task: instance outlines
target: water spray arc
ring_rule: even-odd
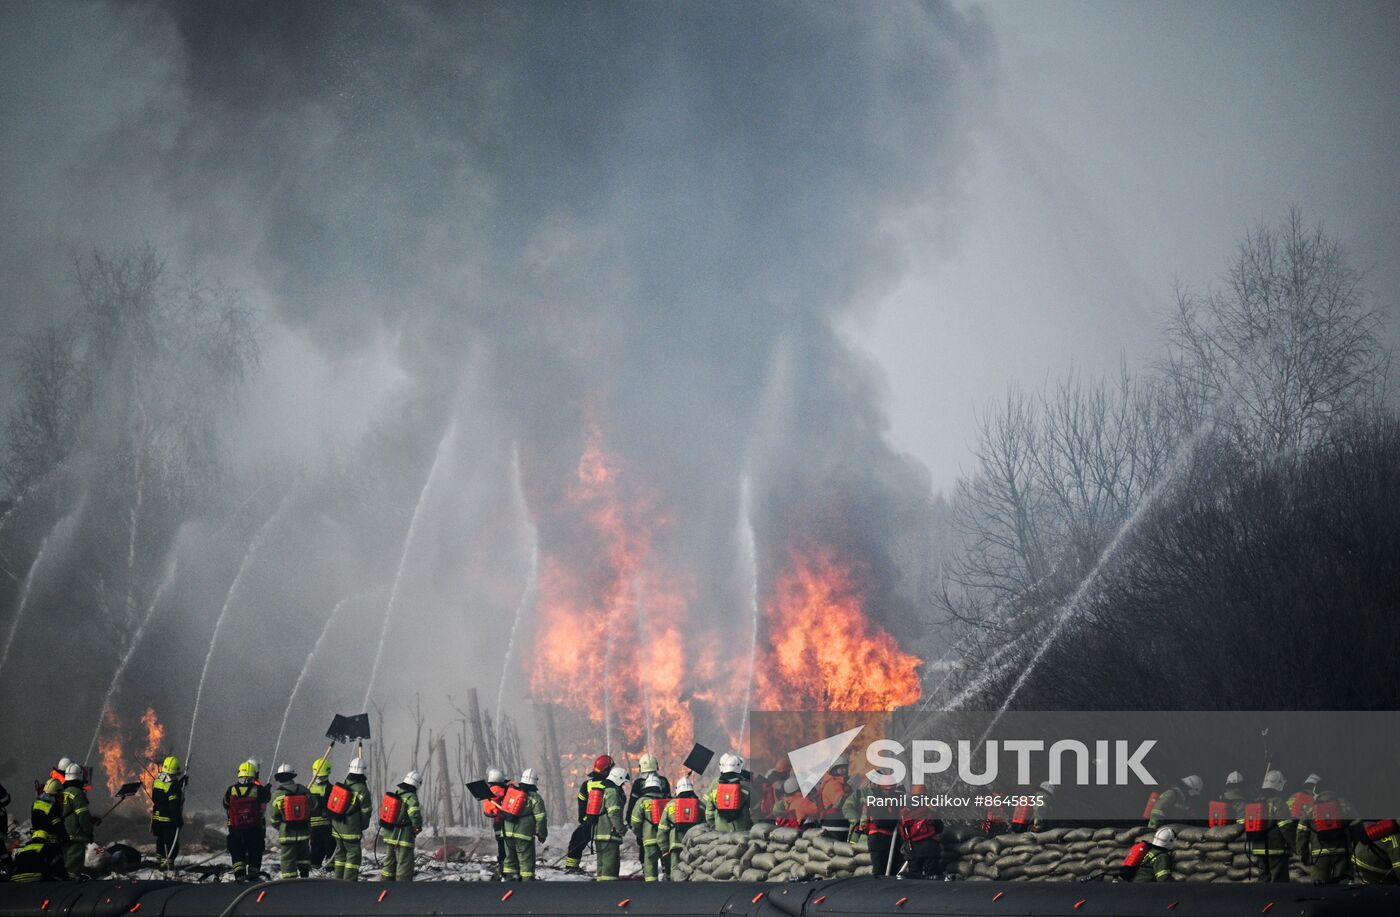
[[[220,633],[244,577],[264,538],[274,527],[290,504],[291,492],[289,491],[272,514],[255,533],[244,554],[237,572],[230,586],[216,621],[197,687],[185,755],[187,764],[193,747],[203,691]]]
[[[341,598],[333,607],[322,627],[292,688],[281,722],[274,749],[272,761],[280,760],[280,747],[284,738],[290,714],[299,691],[311,667],[329,632],[344,606],[353,600],[364,596],[365,592]]]
[[[61,539],[70,534],[73,526],[85,507],[86,501],[85,493],[77,508],[56,522],[42,541],[38,550],[21,585],[19,598],[14,616],[3,647],[0,651],[0,672],[3,672],[28,605],[37,575],[47,554],[51,541],[57,549],[61,544]],[[60,541],[55,541],[55,535],[60,535]]]
[[[741,481],[740,496],[740,524],[739,528],[741,547],[747,562],[747,567],[750,577],[751,592],[750,596],[751,636],[741,724],[738,741],[738,748],[747,752],[746,742],[750,719],[761,613],[759,597],[759,578],[755,529],[753,523],[752,496],[752,478],[746,473]]]
[[[176,543],[171,547],[166,565],[166,571],[150,601],[142,619],[115,671],[103,700],[99,708],[97,722],[84,761],[91,760],[97,745],[107,711],[116,693],[122,678],[143,639],[147,629],[165,593],[174,582],[178,574],[178,534]]]
[[[518,524],[529,543],[529,564],[526,581],[513,618],[502,666],[501,676],[496,697],[494,722],[499,726],[507,681],[510,674],[522,621],[534,605],[538,592],[539,564],[539,534],[529,515],[528,505],[524,494],[518,442],[512,448],[511,482]]]
[[[412,514],[394,579],[387,602],[376,652],[360,709],[368,709],[369,703],[383,656],[389,630],[401,587],[403,577],[423,509],[443,461],[455,438],[456,424],[455,418],[448,426],[439,443],[431,466]]]

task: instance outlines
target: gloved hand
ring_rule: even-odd
[[[100,826],[102,823],[102,817],[98,816],[93,816],[92,822],[94,826]]]
[[[547,841],[548,831],[536,833],[537,839],[539,843],[544,843]]]

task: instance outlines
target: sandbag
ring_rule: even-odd
[[[1095,835],[1095,831],[1085,828],[1075,828],[1067,831],[1062,839],[1066,842],[1083,842],[1093,840]]]
[[[1233,823],[1207,829],[1204,836],[1206,840],[1217,841],[1230,841],[1239,837],[1242,832],[1242,826],[1237,823]]]
[[[797,841],[798,835],[797,829],[789,826],[775,827],[767,836],[770,844],[779,844],[790,845]]]

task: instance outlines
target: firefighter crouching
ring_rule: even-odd
[[[538,790],[538,775],[532,768],[521,771],[519,783],[506,788],[498,804],[504,821],[503,830],[505,853],[503,873],[506,877],[526,881],[534,881],[536,865],[536,841],[542,843],[547,839],[548,831],[546,807]]]
[[[596,859],[596,881],[611,881],[619,878],[621,842],[626,831],[624,812],[624,801],[621,788],[628,778],[627,770],[615,765],[609,772],[600,789],[590,789],[587,801],[586,811],[593,819],[593,841]]]
[[[63,789],[61,782],[50,777],[36,797],[31,809],[31,836],[27,844],[15,853],[12,881],[27,882],[54,880],[61,881],[70,878],[64,866],[64,849],[61,840],[63,829],[63,817],[62,813]]]
[[[639,845],[644,880],[649,882],[658,880],[660,876],[660,865],[661,855],[659,826],[664,809],[668,801],[662,794],[662,778],[653,772],[638,780],[641,784],[640,794],[632,800],[632,813],[629,820],[630,828]]]
[[[1272,770],[1265,775],[1259,797],[1245,805],[1242,821],[1246,839],[1246,852],[1252,867],[1261,882],[1289,882],[1289,859],[1296,840],[1296,824],[1291,817],[1283,796],[1285,777],[1280,771]]]
[[[800,785],[795,777],[787,777],[780,788],[782,794],[775,803],[773,810],[775,825],[797,828],[805,828],[815,826],[819,820],[819,810],[816,803],[801,793]]]
[[[380,806],[380,823],[387,846],[382,874],[383,881],[413,881],[415,869],[416,838],[424,825],[417,790],[421,777],[417,770],[410,770],[398,785],[397,790],[386,793]]]
[[[675,785],[676,796],[665,805],[658,828],[659,849],[664,858],[665,872],[668,879],[679,866],[685,833],[703,820],[701,800],[696,796],[691,779],[682,776]]]
[[[1150,841],[1140,841],[1132,847],[1123,862],[1120,872],[1120,879],[1129,882],[1172,882],[1172,854],[1176,841],[1175,831],[1167,826],[1157,830]]]
[[[1313,781],[1311,797],[1299,810],[1296,832],[1296,853],[1309,867],[1311,879],[1316,884],[1335,884],[1344,880],[1349,874],[1351,847],[1349,840],[1349,824],[1355,819],[1351,805],[1329,789],[1324,788],[1318,793],[1318,781]]]
[[[1358,821],[1353,823],[1354,842],[1351,856],[1356,878],[1362,885],[1385,884],[1400,884],[1400,824],[1394,818],[1384,820]]]
[[[256,781],[256,764],[249,760],[239,765],[235,782],[227,788],[223,797],[223,804],[228,820],[227,845],[232,864],[232,873],[236,882],[259,877],[266,844],[264,812],[271,793]]]
[[[333,857],[335,850],[335,844],[331,827],[330,816],[326,808],[327,800],[331,788],[330,777],[332,768],[329,759],[319,758],[313,762],[312,772],[313,778],[307,788],[311,799],[309,858],[311,866],[318,869],[323,868]]]
[[[1199,818],[1192,800],[1200,796],[1204,787],[1204,781],[1200,776],[1195,774],[1180,778],[1177,784],[1160,793],[1153,793],[1149,798],[1145,814],[1148,828],[1154,829],[1167,822],[1186,822]]]
[[[743,760],[737,754],[727,753],[720,758],[718,782],[709,790],[706,799],[706,821],[709,826],[720,832],[748,831],[752,826],[749,789],[742,783]]]
[[[296,781],[296,773],[289,764],[281,764],[274,776],[278,783],[271,796],[271,821],[278,829],[278,839],[281,856],[281,878],[308,877],[310,870],[310,836],[311,798],[308,788]]]
[[[332,787],[327,797],[327,808],[331,821],[331,830],[335,841],[334,878],[358,882],[362,857],[362,840],[364,832],[369,828],[373,809],[365,774],[365,766],[362,758],[356,757],[349,762],[346,780]]]
[[[155,840],[156,856],[159,867],[163,869],[173,867],[178,855],[178,839],[184,819],[183,812],[187,779],[183,773],[180,760],[174,755],[164,758],[161,770],[153,781],[151,792],[152,807],[151,832]]]
[[[606,753],[595,758],[592,769],[580,786],[577,796],[577,806],[578,824],[571,835],[566,854],[565,865],[567,871],[580,872],[580,863],[583,852],[592,840],[594,822],[598,816],[588,814],[588,801],[593,790],[602,790],[607,776],[613,765],[613,759]]]

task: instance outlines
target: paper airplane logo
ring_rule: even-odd
[[[794,776],[804,797],[817,785],[831,767],[844,753],[859,733],[864,729],[863,725],[790,751],[788,755]]]

